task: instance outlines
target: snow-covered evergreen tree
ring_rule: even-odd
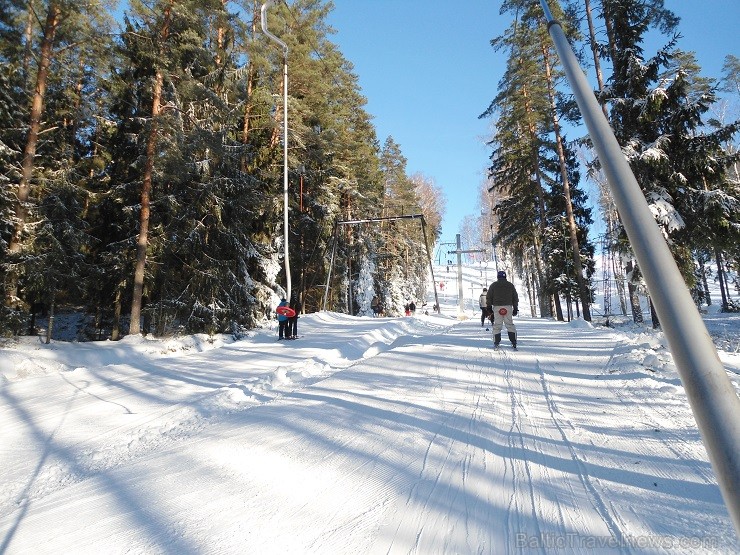
[[[284,254],[290,252],[292,291],[299,294],[306,312],[322,308],[324,282],[333,263],[327,309],[350,313],[370,299],[354,298],[350,287],[362,256],[364,230],[359,228],[340,238],[334,262],[327,259],[337,221],[382,216],[420,212],[413,183],[400,166],[386,205],[378,142],[356,74],[332,42],[326,21],[331,5],[313,2],[276,5],[271,12],[271,25],[290,46],[291,76],[289,83],[289,245],[283,245],[282,160],[282,54],[259,29],[259,3],[241,3],[240,17],[233,16],[227,2],[207,1],[131,0],[122,14],[122,33],[106,33],[99,0],[60,4],[66,11],[54,42],[56,60],[47,86],[43,141],[34,159],[33,226],[24,226],[44,237],[24,239],[24,251],[33,246],[47,249],[44,258],[27,259],[31,269],[46,272],[30,281],[22,271],[13,290],[17,306],[28,306],[47,284],[58,288],[57,299],[75,299],[96,315],[96,336],[119,339],[125,321],[142,323],[144,333],[223,331],[256,326],[274,315],[275,301],[285,294]],[[39,20],[33,22],[36,38],[26,45],[23,23],[29,10],[38,16],[40,6],[6,1],[0,16],[0,161],[7,165],[0,197],[0,279],[5,285],[17,203],[15,191],[26,132],[31,61],[38,56]],[[424,252],[417,220],[379,229],[385,258],[377,264],[387,276],[394,265],[402,278],[421,273],[407,263],[424,260],[417,253]],[[54,244],[54,231],[79,230],[78,240]],[[440,217],[428,219],[430,244],[438,238]],[[19,330],[4,317],[0,307],[0,332]],[[84,31],[95,25],[95,41]],[[400,148],[394,150],[395,160],[403,160]],[[58,201],[68,197],[67,211]],[[128,327],[130,333],[139,333],[139,326]]]
[[[368,255],[362,259],[359,275],[356,282],[355,291],[355,301],[358,307],[357,316],[373,316],[371,305],[372,300],[375,295],[374,277],[375,269],[375,264]]]
[[[396,265],[391,270],[391,274],[384,287],[383,295],[384,311],[386,316],[400,316],[404,314],[404,306],[408,303],[409,295],[409,289],[404,278],[401,267]]]

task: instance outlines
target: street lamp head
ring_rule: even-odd
[[[283,48],[285,56],[287,56],[288,49],[287,44],[274,35],[268,31],[267,24],[267,11],[268,7],[274,3],[274,0],[268,0],[261,6],[261,24],[263,33],[269,38],[274,41],[278,43]]]

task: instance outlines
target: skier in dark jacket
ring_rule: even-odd
[[[487,301],[489,310],[492,310],[494,318],[493,323],[494,345],[497,348],[501,339],[501,331],[503,324],[507,328],[508,335],[513,347],[516,348],[517,340],[516,328],[512,317],[518,314],[518,294],[513,284],[506,279],[506,273],[500,270],[497,274],[497,280],[490,285],[487,294]]]
[[[294,309],[295,315],[288,318],[288,326],[287,331],[289,339],[298,339],[297,323],[298,324],[299,313],[301,309],[301,304],[296,296],[292,296],[291,301],[289,306]]]

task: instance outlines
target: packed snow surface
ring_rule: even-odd
[[[455,299],[443,297],[441,316],[424,307],[410,318],[370,318],[323,312],[301,316],[298,341],[278,341],[274,324],[241,338],[194,336],[166,339],[128,337],[119,342],[69,343],[27,337],[3,343],[0,352],[0,553],[206,553],[302,554],[567,552],[732,553],[740,547],[663,335],[645,327],[608,328],[585,323],[518,316],[519,351],[512,350],[505,337],[498,351],[471,304],[466,316],[455,313]],[[719,353],[736,390],[740,389],[737,316],[714,314]]]

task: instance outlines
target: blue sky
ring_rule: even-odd
[[[381,143],[390,135],[399,144],[407,161],[407,173],[422,172],[445,191],[447,205],[441,240],[452,242],[465,215],[479,215],[478,189],[485,176],[490,151],[484,142],[490,134],[491,120],[477,118],[491,102],[504,69],[504,57],[493,50],[489,41],[503,32],[509,22],[509,17],[499,16],[499,0],[467,0],[456,2],[437,0],[334,0],[335,8],[328,20],[337,32],[332,38],[346,58],[353,64]],[[740,0],[665,0],[665,5],[681,18],[679,48],[695,52],[706,77],[720,77],[724,58],[728,53],[740,57],[740,42],[737,38],[740,19]],[[645,44],[646,55],[652,54],[656,45]]]

